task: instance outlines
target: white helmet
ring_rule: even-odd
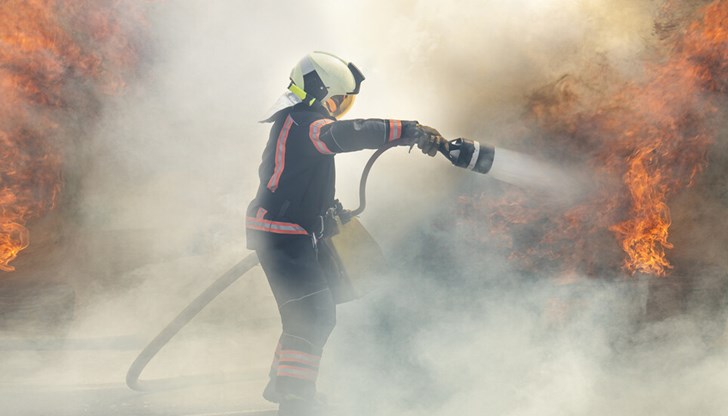
[[[316,51],[305,56],[291,71],[289,90],[309,106],[319,103],[333,116],[338,118],[348,111],[353,103],[354,97],[359,91],[361,83],[365,78],[356,66],[352,63],[348,63],[335,55],[324,52]]]

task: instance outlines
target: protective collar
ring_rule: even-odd
[[[277,113],[283,110],[302,102],[302,100],[292,92],[290,90],[286,90],[276,101],[270,109],[266,112],[267,118],[266,118],[260,122],[273,122]]]

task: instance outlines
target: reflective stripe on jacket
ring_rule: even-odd
[[[406,127],[415,125],[414,121],[371,119],[337,120],[327,115],[322,108],[299,104],[278,113],[271,129],[269,139],[263,153],[259,171],[260,185],[256,196],[248,207],[246,222],[249,249],[257,247],[256,241],[268,234],[289,235],[294,234],[303,235],[320,231],[320,217],[334,204],[335,172],[334,155],[338,153],[377,148],[393,140],[401,138]]]

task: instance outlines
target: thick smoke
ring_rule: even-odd
[[[522,122],[529,95],[564,76],[605,64],[622,78],[640,79],[643,61],[659,41],[654,28],[663,11],[661,1],[598,0],[585,2],[522,0],[506,2],[411,0],[401,2],[190,1],[154,2],[147,14],[154,53],[145,72],[124,97],[107,102],[90,150],[96,161],[86,174],[76,216],[82,231],[67,266],[78,295],[77,315],[60,350],[7,352],[1,397],[16,414],[38,414],[52,410],[67,414],[186,414],[270,407],[260,397],[279,328],[274,302],[260,268],[243,277],[176,338],[141,377],[160,378],[227,372],[243,373],[235,383],[210,385],[201,380],[199,387],[140,396],[122,386],[126,369],[142,345],[217,276],[245,255],[244,211],[257,186],[257,168],[270,126],[257,123],[287,84],[290,67],[309,50],[328,50],[356,63],[368,77],[349,117],[373,117],[417,120],[440,130],[447,138],[466,137],[527,154],[549,170],[557,149],[546,152],[511,145],[530,131]],[[484,225],[488,210],[472,209],[459,213],[458,197],[474,190],[486,197],[504,187],[493,178],[454,168],[446,160],[395,148],[376,163],[369,182],[368,207],[361,218],[389,256],[393,271],[375,294],[338,308],[338,325],[325,352],[319,386],[343,414],[424,415],[721,414],[725,407],[726,361],[722,305],[648,322],[648,277],[602,280],[516,269],[504,253],[470,244],[473,238],[489,239],[493,232]],[[348,208],[357,205],[358,177],[370,152],[338,156],[337,195]],[[551,184],[543,204],[570,204],[582,197],[591,174],[568,166],[569,178]],[[725,208],[717,204],[701,207],[700,215],[719,215]],[[689,15],[694,5],[679,4],[672,13]],[[48,398],[45,405],[32,399],[38,392]],[[697,294],[686,302],[701,305]]]

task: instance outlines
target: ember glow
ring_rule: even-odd
[[[135,2],[104,0],[7,0],[0,3],[0,125],[0,270],[11,271],[15,269],[9,263],[32,242],[27,223],[44,215],[56,207],[63,189],[64,163],[72,146],[82,146],[83,131],[97,112],[99,96],[120,91],[139,60],[128,20],[142,22],[141,11]]]
[[[615,239],[622,252],[622,267],[629,272],[664,276],[673,267],[667,256],[673,246],[669,239],[670,219],[669,199],[691,185],[706,166],[708,150],[715,136],[711,121],[726,114],[717,103],[728,91],[728,1],[715,1],[696,11],[692,22],[678,27],[648,57],[639,81],[626,81],[608,67],[597,65],[593,75],[582,77],[569,76],[531,96],[530,113],[537,135],[528,146],[559,152],[558,157],[565,161],[583,163],[599,179],[592,197],[569,210],[545,212],[533,198],[520,209],[525,212],[523,219],[511,220],[513,209],[507,215],[502,211],[523,199],[522,191],[507,189],[502,199],[489,205],[491,228],[501,233],[505,226],[515,234],[527,218],[529,240],[510,246],[514,257],[539,256],[544,262],[561,263],[556,267],[593,272],[610,268],[610,249]]]

